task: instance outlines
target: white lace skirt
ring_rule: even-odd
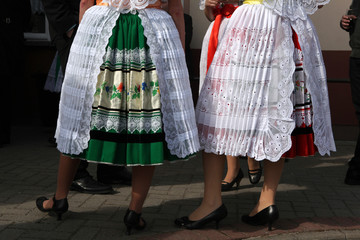
[[[61,95],[60,106],[56,136],[58,148],[62,153],[77,155],[87,148],[90,137],[90,130],[91,108],[96,90],[97,77],[100,71],[100,67],[104,60],[105,49],[120,12],[105,6],[94,6],[87,10],[80,25],[71,48]],[[139,14],[150,51],[151,58],[156,67],[161,95],[161,104],[162,120],[167,146],[171,154],[183,158],[199,151],[198,133],[195,121],[195,115],[184,51],[182,47],[177,29],[170,15],[163,10],[153,9],[143,9],[133,14]]]
[[[291,133],[296,125],[291,117],[293,110],[293,106],[290,97],[294,88],[293,79],[295,70],[294,53],[295,49],[292,39],[292,23],[288,20],[277,15],[271,10],[261,5],[249,5],[245,4],[236,10],[230,20],[226,29],[226,33],[220,43],[202,87],[196,109],[196,113],[201,147],[207,152],[237,156],[241,155],[253,157],[257,160],[267,159],[276,162],[291,146]],[[317,73],[304,70],[307,74],[315,74],[309,77],[309,81],[317,82],[308,88],[312,95],[320,94],[323,102],[317,102],[313,99],[313,104],[324,105],[324,110],[314,107],[314,114],[314,128],[324,128],[320,131],[314,130],[316,140],[315,142],[321,155],[335,149],[332,135],[326,83],[326,77],[321,55],[317,55],[320,48],[315,52],[304,51],[304,62],[316,58],[319,63]],[[297,33],[311,35],[307,40],[318,46],[316,34],[311,24],[303,24],[304,30]],[[302,24],[297,24],[299,29]],[[304,69],[308,66],[304,63]],[[316,74],[322,72],[321,76]],[[320,123],[325,123],[322,127]]]

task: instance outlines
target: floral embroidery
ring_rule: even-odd
[[[140,99],[141,93],[142,90],[145,94],[148,93],[153,95],[151,96],[157,96],[155,95],[160,94],[159,85],[158,81],[154,82],[155,81],[150,81],[150,84],[145,83],[147,82],[142,82],[140,86],[140,84],[136,84],[135,86],[131,87],[129,91],[126,91],[125,86],[126,85],[122,82],[118,85],[111,85],[113,86],[108,85],[107,86],[108,82],[103,82],[100,87],[99,86],[96,90],[95,95],[100,95],[102,91],[107,93],[107,94],[110,98],[110,100],[116,99],[116,98],[121,100],[124,93],[125,94],[127,95],[127,100],[132,99]]]
[[[118,89],[120,93],[121,92],[125,90],[125,87],[123,83],[121,82],[117,88],[117,91]]]
[[[155,95],[160,93],[159,86],[158,82],[154,82],[152,81],[151,80],[150,85],[153,89],[152,91],[152,95],[155,96]]]
[[[101,91],[102,90],[106,90],[107,93],[109,91],[107,89],[109,88],[106,86],[107,82],[105,80],[98,89],[97,87],[95,94],[93,95],[97,96],[95,95],[100,95]]]
[[[140,85],[136,85],[135,87],[134,85],[134,93],[132,95],[132,99],[140,98]]]

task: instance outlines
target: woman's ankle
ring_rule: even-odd
[[[256,159],[250,158],[248,158],[248,168],[250,172],[253,171],[258,171],[256,170],[260,169],[260,162],[255,160]]]

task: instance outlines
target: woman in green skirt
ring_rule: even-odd
[[[168,0],[168,13],[162,10],[160,0],[108,0],[98,1],[95,7],[92,0],[82,0],[80,6],[80,25],[70,52],[62,91],[56,137],[59,151],[61,152],[56,193],[52,199],[41,197],[37,199],[36,204],[40,211],[57,213],[58,219],[68,210],[67,197],[72,180],[81,158],[99,163],[132,166],[132,189],[130,205],[123,219],[129,235],[132,228],[143,229],[146,224],[144,219],[140,217],[143,205],[149,189],[156,165],[160,165],[165,161],[186,160],[198,151],[199,145],[191,92],[183,48],[184,44],[184,21],[181,0]]]

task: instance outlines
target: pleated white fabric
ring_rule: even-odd
[[[86,11],[80,24],[71,47],[62,88],[57,125],[55,136],[58,148],[60,152],[68,154],[80,154],[83,150],[87,148],[90,137],[91,106],[93,102],[93,96],[96,89],[97,76],[100,71],[100,67],[103,62],[103,57],[105,54],[105,48],[112,33],[112,29],[116,22],[120,13],[107,7],[99,6],[93,6]]]
[[[91,108],[97,79],[105,52],[106,45],[121,11],[118,11],[112,7],[102,6],[94,6],[86,11],[71,48],[62,91],[56,136],[58,148],[62,153],[73,154],[78,154],[87,148],[90,135]],[[164,129],[168,148],[173,155],[183,158],[199,150],[198,134],[195,120],[195,116],[184,52],[175,25],[170,16],[164,11],[156,9],[143,9],[138,11],[144,28],[144,33],[147,39],[155,66],[158,74],[161,97]]]
[[[263,0],[263,4],[268,8],[271,9],[281,16],[289,19],[292,21],[294,21],[298,19],[305,20],[307,19],[307,15],[315,13],[320,5],[324,5],[330,2],[330,0]]]
[[[315,29],[309,16],[305,21],[296,21],[291,23],[292,27],[299,37],[299,41],[303,54],[303,68],[306,78],[307,89],[310,93],[313,107],[313,120],[314,142],[317,147],[320,154],[323,155],[327,154],[330,155],[330,151],[336,151],[332,128],[327,83],[326,71],[319,40]]]
[[[165,137],[167,146],[172,154],[177,156],[183,158],[198,151],[200,147],[197,126],[195,120],[195,114],[190,85],[188,72],[186,64],[185,55],[176,26],[171,17],[168,13],[162,10],[149,8],[138,12],[144,27],[144,33],[147,38],[147,43],[149,46],[152,59],[156,67],[159,79],[159,83],[161,99],[161,109],[163,116],[162,120],[164,125]]]
[[[199,73],[199,91],[201,91],[202,86],[204,82],[207,71],[207,58],[209,42],[210,37],[214,22],[212,22],[209,27],[203,39],[201,53],[200,57],[200,61],[199,68],[200,66]],[[224,35],[227,24],[229,22],[229,18],[224,17],[222,20],[219,30],[218,38],[218,42],[222,42],[221,41]]]
[[[314,98],[314,124],[315,142],[321,154],[336,150],[332,134],[325,70],[317,38],[314,29],[308,19],[293,22],[288,18],[280,16],[274,9],[261,4],[249,5],[245,4],[239,7],[232,16],[227,26],[225,35],[221,41],[201,89],[196,111],[201,148],[207,152],[237,156],[249,156],[259,160],[267,159],[276,162],[291,146],[291,134],[295,125],[291,117],[293,108],[290,97],[294,87],[293,82],[295,68],[294,57],[294,45],[292,39],[292,26],[296,25],[295,30],[302,39],[300,45],[306,45],[310,42],[312,46],[304,51],[304,71],[309,77],[309,90]]]

